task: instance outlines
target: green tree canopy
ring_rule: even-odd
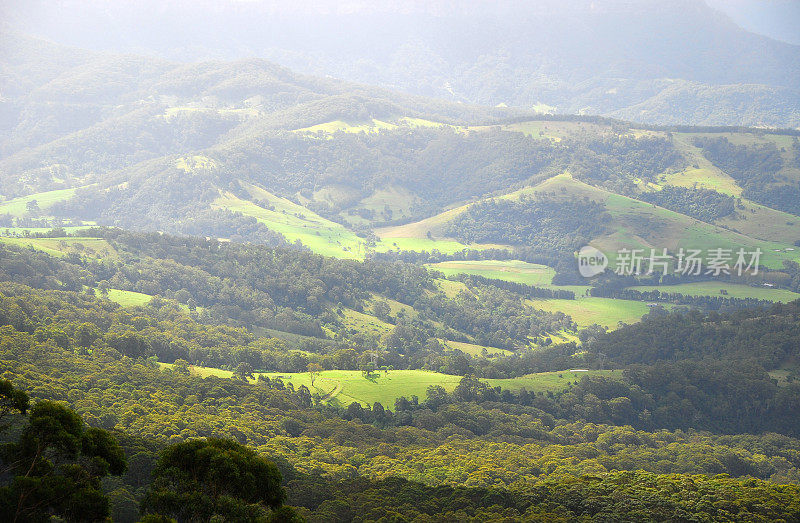
[[[269,509],[278,509],[286,498],[281,483],[281,474],[276,465],[259,455],[254,451],[232,440],[209,438],[187,441],[170,446],[162,452],[154,472],[154,480],[142,503],[142,512],[172,517],[180,521],[207,521],[217,516],[227,520],[243,520],[269,516]]]
[[[114,437],[102,429],[86,428],[80,416],[65,406],[49,401],[40,401],[31,410],[29,423],[16,443],[9,446],[4,457],[12,473],[10,483],[0,489],[0,512],[13,521],[49,521],[54,516],[72,520],[94,521],[103,520],[109,515],[109,502],[100,489],[100,478],[108,474],[121,475],[126,469],[125,455]]]

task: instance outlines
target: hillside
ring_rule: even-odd
[[[248,446],[278,465],[287,503],[308,520],[353,519],[357,515],[466,518],[516,520],[591,517],[599,505],[616,519],[635,519],[642,513],[691,514],[700,510],[693,489],[702,488],[703,500],[730,507],[716,510],[710,520],[791,518],[795,514],[800,473],[797,404],[798,303],[735,313],[654,315],[643,323],[610,333],[582,332],[583,348],[570,343],[492,358],[439,354],[426,348],[417,368],[390,368],[385,362],[403,363],[397,348],[359,353],[346,347],[312,345],[260,335],[235,307],[221,306],[226,295],[243,294],[233,278],[203,280],[209,255],[217,268],[245,277],[254,267],[231,263],[231,256],[243,262],[248,248],[116,232],[105,239],[117,254],[104,254],[101,262],[88,250],[56,258],[27,249],[3,248],[0,269],[0,358],[4,376],[41,406],[50,400],[74,410],[93,433],[110,430],[128,464],[95,488],[110,500],[107,509],[117,521],[137,521],[140,504],[157,486],[151,472],[168,447],[187,439],[222,438]],[[314,254],[259,249],[256,253],[275,276],[257,279],[279,286],[298,279],[329,292],[357,292],[362,280],[380,286],[381,278],[345,278],[351,285],[327,287],[332,271],[365,271],[351,262],[337,261],[335,268]],[[165,297],[123,307],[106,299],[103,290],[139,273],[142,289]],[[198,287],[229,280],[232,286],[198,296],[209,307],[179,306],[196,288],[173,291],[172,283],[179,272],[190,272]],[[83,285],[108,272],[117,272],[96,291]],[[14,429],[26,429],[26,419],[20,413],[6,418]],[[399,291],[411,292],[417,276],[410,274]],[[314,274],[299,275],[316,262]],[[591,508],[575,500],[591,499]],[[304,263],[285,263],[296,256]],[[687,351],[689,339],[698,351]]]
[[[514,263],[525,262],[548,266],[556,275],[533,286],[575,294],[579,303],[564,302],[565,296],[537,295],[532,303],[544,310],[565,312],[582,327],[597,323],[610,327],[638,320],[652,302],[714,308],[781,300],[800,289],[795,262],[799,260],[800,146],[795,132],[735,128],[650,127],[596,118],[525,115],[514,109],[471,106],[394,93],[386,90],[302,75],[260,60],[190,64],[89,52],[77,53],[56,68],[50,61],[70,50],[20,36],[7,60],[9,70],[39,84],[4,100],[9,110],[0,163],[0,224],[11,238],[55,226],[103,225],[301,248],[341,259],[402,259],[419,263],[477,260],[500,264],[487,277],[517,283]],[[665,297],[618,291],[622,288],[692,281],[631,280],[589,291],[603,282],[586,280],[577,275],[573,253],[587,243],[606,253],[613,271],[619,249],[667,249],[673,254],[684,248],[761,249],[762,276],[723,283],[761,288],[764,292],[733,295],[705,293],[713,302],[664,288]],[[92,117],[78,122],[71,116],[78,107]],[[46,68],[51,76],[35,76],[28,71]],[[47,119],[32,116],[46,107]]]

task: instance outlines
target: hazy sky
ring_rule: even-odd
[[[42,33],[47,37],[57,33],[58,22],[84,16],[89,20],[132,15],[129,23],[134,24],[143,20],[135,15],[156,17],[168,11],[185,11],[187,21],[215,13],[257,9],[263,12],[318,12],[384,11],[388,9],[403,11],[456,12],[472,9],[492,9],[503,2],[493,0],[233,0],[0,0],[0,18],[23,30]],[[728,14],[737,24],[751,31],[795,44],[800,46],[800,0],[705,0],[709,5]],[[531,8],[558,9],[581,8],[607,5],[619,0],[562,0],[556,3],[549,0],[531,1]],[[632,3],[652,3],[659,0],[631,0]]]
[[[709,5],[728,14],[738,24],[748,30],[788,42],[800,46],[800,0],[706,0]]]

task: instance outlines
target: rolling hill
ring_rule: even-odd
[[[517,109],[471,106],[299,74],[262,60],[185,64],[145,58],[83,51],[55,67],[52,61],[70,50],[18,36],[6,61],[8,70],[38,84],[6,98],[0,162],[0,223],[12,236],[59,225],[97,224],[309,249],[323,255],[356,260],[378,257],[429,263],[494,263],[493,271],[446,268],[450,279],[463,274],[575,293],[582,303],[535,302],[543,309],[572,313],[581,327],[595,319],[612,328],[619,320],[634,321],[648,309],[639,304],[609,308],[608,297],[584,297],[592,284],[575,274],[574,250],[588,243],[602,250],[614,265],[618,249],[761,248],[765,277],[747,280],[748,285],[770,284],[788,292],[799,290],[792,262],[800,260],[800,213],[793,195],[800,194],[800,147],[797,132],[739,128],[655,127],[593,117],[539,115]],[[549,266],[548,281],[520,278],[520,263]],[[71,115],[77,106],[93,117],[77,123]],[[46,125],[32,117],[47,106]],[[30,70],[46,67],[51,75],[31,75]],[[626,286],[659,284],[652,281],[634,281]]]

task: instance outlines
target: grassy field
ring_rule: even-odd
[[[741,197],[742,189],[736,181],[703,156],[702,151],[692,144],[694,138],[702,136],[716,138],[723,137],[738,145],[750,145],[771,143],[779,148],[785,148],[787,152],[782,154],[787,160],[791,160],[791,137],[784,135],[758,135],[750,133],[675,133],[673,136],[676,147],[688,161],[689,165],[681,171],[674,173],[666,173],[660,177],[659,183],[690,187],[697,186],[711,189],[736,197]],[[792,243],[800,238],[800,229],[797,217],[759,205],[742,198],[743,209],[737,209],[736,217],[730,216],[715,223],[753,238],[784,243]],[[785,167],[780,174],[790,178],[797,177],[797,168]]]
[[[54,256],[63,256],[70,252],[79,252],[91,256],[104,257],[115,254],[114,248],[103,238],[79,237],[45,238],[5,237],[0,237],[0,242],[23,247],[30,247],[47,253]]]
[[[691,296],[724,296],[719,292],[724,289],[727,293],[726,297],[737,298],[749,298],[786,303],[800,298],[800,294],[786,290],[761,287],[753,287],[748,285],[717,282],[699,282],[676,285],[656,286],[635,286],[630,288],[634,290],[646,291],[657,290],[661,292],[667,292],[678,293]]]
[[[367,380],[360,371],[333,370],[321,372],[312,388],[309,373],[264,373],[269,378],[281,377],[284,382],[292,382],[296,388],[303,385],[324,397],[329,395],[330,399],[346,406],[354,401],[365,405],[379,402],[386,408],[394,410],[394,400],[402,396],[409,397],[416,395],[421,401],[426,398],[427,388],[432,385],[440,385],[450,393],[463,377],[422,370],[394,370],[387,373],[377,371]],[[568,387],[568,382],[575,382],[588,373],[563,371],[534,374],[511,379],[490,379],[484,380],[492,386],[499,386],[513,390],[525,389],[536,392],[559,391]],[[612,371],[591,371],[590,373],[601,373],[611,375]]]
[[[528,136],[539,139],[549,139],[553,141],[560,141],[565,138],[569,138],[587,134],[595,135],[602,134],[608,134],[611,130],[609,126],[585,122],[573,122],[541,121],[533,120],[529,121],[510,124],[502,126],[504,130],[523,133]]]
[[[682,133],[673,133],[673,142],[678,151],[685,157],[689,165],[684,169],[674,173],[664,174],[658,182],[690,188],[696,185],[700,187],[716,190],[721,193],[736,197],[741,195],[742,190],[735,180],[718,168],[703,155],[701,150],[692,144],[693,138],[699,135]]]
[[[381,228],[376,230],[377,235],[383,239],[396,238],[427,238],[429,232],[434,238],[443,236],[445,227],[454,218],[468,209],[469,205],[463,205],[442,212],[434,216],[404,225]]]
[[[372,213],[375,221],[386,221],[406,218],[411,215],[411,208],[420,202],[420,198],[404,188],[396,187],[377,188],[370,196],[361,200],[358,205],[341,214],[344,219],[353,224],[369,224],[373,222],[357,214],[361,211],[366,211]]]
[[[229,209],[253,217],[271,229],[282,234],[291,242],[298,240],[312,250],[323,255],[341,258],[359,259],[364,257],[363,240],[342,225],[326,219],[307,209],[284,198],[278,197],[255,187],[250,190],[259,195],[259,200],[267,201],[272,208],[266,209],[250,201],[239,198],[230,193],[225,193],[215,200],[212,207]]]
[[[244,118],[252,116],[259,116],[260,110],[253,108],[222,108],[224,109],[202,107],[180,106],[168,107],[162,116],[169,122],[177,115],[197,113],[224,116],[234,116],[240,118]]]
[[[381,320],[374,316],[345,308],[343,311],[342,320],[346,328],[351,331],[355,332],[376,334],[381,335],[390,332],[394,326]]]
[[[54,227],[5,227],[0,229],[0,235],[8,237],[21,237],[26,235],[26,233],[30,235],[47,233],[52,231]],[[84,225],[61,227],[66,233],[73,234],[79,231],[84,231],[88,228],[97,224],[93,222],[82,222]]]
[[[399,120],[399,124],[411,127],[429,127],[433,128],[448,127],[455,129],[459,129],[459,126],[452,125],[433,121],[420,118],[408,117],[404,117]]]
[[[199,170],[208,170],[217,167],[217,163],[212,159],[205,156],[195,155],[194,156],[180,157],[175,163],[176,167],[188,173]]]
[[[770,377],[775,380],[779,386],[785,386],[792,382],[796,382],[799,374],[800,374],[800,368],[796,367],[791,367],[787,368],[783,368],[774,370],[769,372]]]
[[[448,298],[452,298],[456,297],[459,293],[468,290],[465,284],[461,282],[447,280],[445,279],[435,279],[434,282],[437,286]]]
[[[459,132],[465,132],[468,130],[478,130],[483,127],[468,127],[450,124],[414,117],[402,117],[391,122],[374,119],[367,121],[349,122],[341,120],[337,120],[326,122],[303,128],[294,130],[291,132],[307,134],[333,134],[337,132],[353,133],[368,132],[379,132],[383,130],[387,130],[396,129],[400,127],[421,128],[449,128]]]
[[[786,244],[791,244],[800,239],[800,219],[796,216],[769,208],[742,198],[741,205],[745,208],[737,210],[736,215],[731,215],[715,222],[717,225],[725,227],[731,230],[754,238]]]
[[[462,273],[532,285],[541,286],[550,284],[555,273],[555,269],[542,265],[532,264],[517,260],[481,260],[477,261],[453,261],[426,265],[430,268],[437,270],[448,276]]]
[[[411,306],[407,305],[395,300],[374,294],[367,304],[367,306],[372,312],[373,308],[378,301],[386,303],[390,309],[390,315],[394,317],[398,316],[399,314],[409,318],[415,317],[417,314],[416,310]]]
[[[442,253],[449,254],[462,251],[468,248],[477,249],[486,247],[475,245],[467,245],[454,240],[401,237],[381,237],[381,241],[376,246],[376,251],[383,252],[402,250],[415,251],[430,251],[437,250]]]
[[[762,251],[761,263],[774,268],[781,267],[784,259],[800,259],[800,252],[792,252],[784,250],[792,247],[791,244],[759,240],[736,232],[695,220],[675,212],[619,195],[609,195],[605,205],[613,219],[612,228],[618,231],[626,231],[625,237],[617,235],[616,239],[624,242],[608,241],[608,237],[596,241],[610,259],[619,247],[639,248],[644,247],[649,254],[649,247],[660,248],[667,248],[676,253],[680,247],[688,249],[726,248],[735,250],[741,247],[750,252],[759,247]]]
[[[553,334],[551,334],[548,336],[554,344],[563,343],[568,343],[573,342],[580,345],[580,341],[578,337],[576,332],[568,332],[563,331]]]
[[[566,173],[549,179],[526,191],[538,193],[550,193],[581,198],[586,197],[605,206],[612,218],[607,228],[612,232],[594,239],[590,243],[606,254],[613,270],[617,251],[622,248],[633,249],[642,249],[649,254],[649,248],[666,248],[675,253],[680,247],[706,250],[712,248],[744,249],[751,251],[759,247],[762,251],[761,263],[772,268],[782,267],[784,260],[800,260],[800,250],[788,251],[794,248],[790,243],[762,240],[721,227],[705,223],[675,212],[634,199],[609,192],[589,185],[574,179]]]
[[[476,125],[465,126],[448,124],[420,118],[408,117],[403,117],[391,122],[376,120],[357,122],[349,122],[338,120],[318,124],[293,131],[297,133],[316,134],[314,133],[332,134],[339,132],[353,133],[366,132],[378,132],[382,130],[402,127],[448,128],[460,133],[490,130],[498,126]],[[611,130],[610,126],[584,122],[532,120],[499,126],[506,131],[517,132],[539,139],[549,139],[555,141],[559,141],[563,139],[583,135],[609,134]]]
[[[147,294],[131,291],[115,289],[109,289],[107,298],[112,301],[117,303],[124,307],[144,306],[154,297]]]
[[[353,133],[368,132],[378,132],[382,130],[398,128],[396,124],[374,119],[368,122],[347,122],[340,120],[331,121],[295,130],[292,132],[306,134],[314,134],[318,133],[327,134],[332,134],[338,132]]]
[[[493,386],[499,386],[504,389],[515,391],[525,388],[530,392],[558,392],[567,388],[570,383],[577,383],[583,376],[590,375],[596,376],[599,375],[620,378],[622,377],[622,371],[602,370],[593,370],[589,371],[582,369],[573,369],[571,370],[537,373],[510,379],[492,379],[484,380]]]
[[[13,199],[0,203],[0,214],[8,214],[17,217],[24,217],[27,213],[27,203],[36,199],[39,209],[44,211],[57,202],[68,200],[74,196],[76,188],[65,189],[42,192],[26,196]]]
[[[533,307],[551,312],[562,312],[572,317],[579,327],[585,327],[595,323],[612,329],[616,328],[619,322],[630,323],[638,322],[649,309],[646,303],[637,301],[595,297],[583,297],[573,300],[550,299],[546,300],[526,300]]]
[[[467,248],[473,249],[506,248],[507,246],[495,244],[464,244],[454,239],[445,237],[444,232],[445,228],[450,221],[467,209],[469,205],[465,205],[448,210],[436,215],[419,221],[397,226],[379,228],[374,231],[381,240],[375,249],[379,251],[400,250],[430,251],[435,250],[448,254],[461,251]]]
[[[493,347],[486,347],[474,344],[462,342],[458,342],[449,340],[441,340],[449,349],[458,350],[472,356],[483,356],[484,349],[490,357],[500,355],[509,355],[513,353],[507,350]]]
[[[432,385],[439,385],[451,393],[463,377],[422,370],[394,370],[387,372],[376,372],[366,379],[361,371],[347,370],[327,370],[319,373],[312,387],[309,372],[293,373],[259,373],[271,379],[279,378],[285,383],[292,383],[296,390],[303,384],[313,393],[317,393],[324,399],[346,406],[353,402],[358,402],[365,406],[379,402],[386,408],[394,410],[394,401],[401,396],[409,398],[414,394],[423,402],[427,396],[427,388]],[[524,388],[531,392],[558,392],[564,390],[587,375],[599,375],[615,377],[621,377],[621,371],[572,369],[562,371],[538,373],[507,379],[484,379],[490,386],[517,391]],[[214,368],[191,366],[191,373],[203,377],[232,378],[233,372]],[[169,369],[173,365],[161,363],[162,368]]]

